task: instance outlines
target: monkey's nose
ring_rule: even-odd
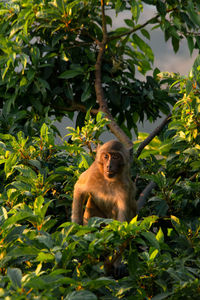
[[[112,171],[112,167],[109,165],[107,165],[107,171],[110,172]]]

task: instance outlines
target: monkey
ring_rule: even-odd
[[[87,225],[90,218],[95,217],[114,219],[122,222],[125,221],[129,222],[136,214],[137,207],[135,198],[136,190],[135,184],[133,182],[130,175],[130,156],[129,152],[122,143],[116,140],[111,140],[101,146],[98,146],[95,160],[89,168],[84,172],[80,176],[74,187],[73,201],[72,206],[72,214],[71,221],[83,225]],[[84,203],[86,203],[85,210],[84,209]]]

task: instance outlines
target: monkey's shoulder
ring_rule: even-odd
[[[99,173],[98,167],[95,161],[88,169],[81,174],[77,182],[77,184],[83,185],[87,185],[87,186],[91,184],[91,185],[96,184],[100,181],[102,181],[104,178],[100,172]]]

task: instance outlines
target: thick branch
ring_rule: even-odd
[[[144,148],[148,145],[155,136],[159,134],[166,124],[170,121],[171,117],[171,112],[156,129],[141,143],[137,151],[136,155],[138,158]],[[137,203],[137,213],[145,205],[147,198],[152,190],[152,189],[156,187],[156,183],[152,181],[145,187],[145,188],[140,195],[138,200]]]
[[[142,207],[144,207],[144,206],[146,202],[146,200],[148,196],[152,190],[152,189],[156,187],[156,183],[152,181],[145,187],[145,188],[141,193],[138,200],[137,201],[137,213],[139,212]]]
[[[171,112],[162,122],[154,131],[150,134],[149,135],[140,145],[137,151],[136,156],[139,157],[142,151],[153,139],[153,138],[159,134],[167,123],[169,122],[171,117]]]
[[[104,95],[101,78],[102,65],[102,61],[105,50],[106,45],[108,41],[105,13],[104,6],[104,0],[101,0],[102,16],[102,23],[103,37],[102,42],[98,43],[99,47],[99,50],[96,63],[95,66],[95,82],[96,100],[99,105],[99,110],[105,113],[109,120],[111,121],[109,125],[111,131],[128,149],[132,149],[132,142],[118,125],[112,116],[108,108]]]

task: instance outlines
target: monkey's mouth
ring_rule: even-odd
[[[106,172],[106,174],[108,178],[112,178],[116,175],[115,172]]]

